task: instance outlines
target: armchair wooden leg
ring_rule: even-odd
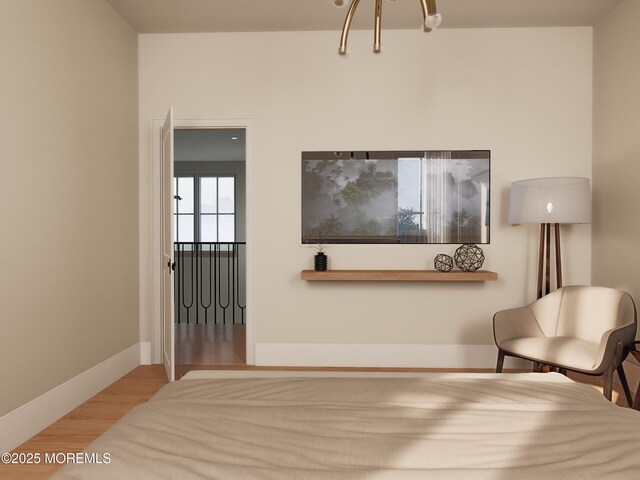
[[[498,358],[497,360],[496,373],[502,373],[503,369],[505,355],[503,351],[499,349]]]
[[[613,370],[610,366],[603,375],[603,393],[606,399],[610,401],[612,400],[613,375]]]
[[[631,407],[633,403],[632,395],[628,384],[622,362],[616,370],[620,379],[625,395],[628,405]]]
[[[620,365],[622,358],[622,353],[623,347],[621,342],[619,341],[616,346],[612,361],[607,368],[603,376],[603,393],[605,397],[610,401],[612,400],[613,380],[614,372],[619,364]]]

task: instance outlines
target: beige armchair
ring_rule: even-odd
[[[628,293],[610,288],[586,286],[567,286],[547,295],[525,307],[501,311],[495,314],[493,322],[495,342],[499,350],[496,372],[502,372],[505,356],[513,356],[556,367],[561,371],[569,370],[591,375],[603,375],[604,396],[611,401],[613,379],[613,372],[617,370],[629,401],[631,396],[622,367],[624,347],[634,342],[637,326],[637,314],[633,300]]]

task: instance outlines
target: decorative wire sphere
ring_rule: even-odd
[[[434,263],[435,269],[441,272],[448,272],[452,270],[453,266],[453,259],[451,256],[444,254],[438,254],[434,259]]]
[[[454,256],[456,266],[461,270],[467,272],[473,272],[482,267],[485,259],[482,249],[474,244],[464,244],[456,249]]]

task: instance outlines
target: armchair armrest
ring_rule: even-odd
[[[505,341],[516,338],[541,337],[545,336],[540,327],[531,309],[527,307],[518,308],[500,311],[494,315],[493,320],[494,339],[498,348]]]
[[[621,342],[623,347],[634,342],[637,327],[635,323],[631,323],[620,327],[616,327],[607,331],[602,335],[598,352],[596,356],[596,361],[594,365],[594,372],[602,373],[606,369],[613,358],[617,343]]]

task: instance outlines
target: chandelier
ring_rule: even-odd
[[[429,32],[441,25],[442,17],[437,11],[436,0],[420,0],[423,14],[423,27],[425,32]],[[361,0],[351,0],[346,16],[340,40],[338,53],[342,56],[348,55],[347,44],[350,27],[355,12]],[[382,0],[375,0],[374,42],[373,53],[381,53],[381,27],[382,5]],[[343,7],[347,5],[348,0],[333,0],[335,7]]]

